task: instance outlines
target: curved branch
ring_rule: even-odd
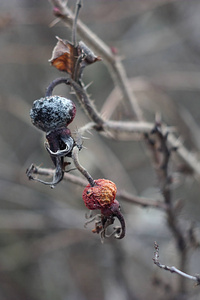
[[[63,83],[68,84],[68,78],[62,77],[58,78],[57,78],[50,83],[46,90],[45,96],[47,97],[52,96],[53,89],[58,85]]]

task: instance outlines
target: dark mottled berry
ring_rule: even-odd
[[[63,127],[67,127],[73,120],[75,116],[76,112],[76,107],[74,103],[69,99],[63,98],[65,97],[55,96],[48,96],[50,97],[45,97],[34,101],[32,108],[30,111],[30,115],[32,123],[38,128],[43,131],[48,132],[55,129]]]
[[[46,149],[49,153],[52,160],[55,166],[55,172],[53,176],[53,180],[51,182],[47,182],[40,179],[31,175],[34,169],[32,166],[28,169],[27,174],[29,179],[33,180],[38,181],[44,184],[50,185],[53,187],[60,182],[63,178],[65,170],[65,166],[69,164],[64,161],[65,156],[70,157],[75,143],[70,131],[67,127],[73,120],[75,116],[76,112],[76,108],[74,103],[70,100],[63,97],[57,96],[48,96],[34,101],[32,108],[30,111],[30,115],[32,123],[38,128],[46,133],[46,140],[45,145]]]

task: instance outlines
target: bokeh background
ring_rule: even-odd
[[[177,293],[177,276],[160,270],[153,265],[153,244],[155,240],[159,243],[161,261],[169,265],[177,265],[178,256],[172,235],[167,226],[165,213],[159,210],[140,208],[121,201],[121,206],[127,222],[127,236],[121,241],[110,239],[102,244],[98,236],[91,233],[91,227],[84,228],[86,209],[81,198],[82,188],[64,181],[53,190],[39,183],[28,181],[25,172],[31,163],[45,167],[53,167],[50,159],[44,148],[44,135],[30,123],[29,111],[34,100],[43,96],[46,88],[51,81],[61,74],[48,63],[56,41],[55,36],[71,40],[71,30],[61,22],[55,23],[50,2],[37,0],[0,0],[0,187],[0,299],[9,300],[66,300],[78,300],[181,299],[199,299],[199,287],[193,288],[193,282],[187,282],[189,295],[185,298]],[[177,134],[184,142],[188,149],[198,157],[200,148],[200,19],[200,2],[196,0],[123,0],[85,0],[80,15],[80,19],[122,57],[125,68],[135,94],[147,120],[153,121],[156,113],[161,113],[163,120],[168,124],[177,127]],[[119,189],[124,189],[131,193],[156,199],[161,199],[158,182],[144,145],[141,141],[123,142],[106,139],[93,132],[85,134],[89,139],[84,141],[85,148],[80,153],[81,163],[87,168],[94,178],[104,177],[114,181]],[[175,179],[173,194],[174,200],[181,198],[184,204],[179,216],[183,228],[188,228],[195,222],[197,237],[200,229],[199,180],[194,174],[180,174],[180,161],[172,163],[171,168]],[[99,111],[111,93],[114,85],[108,70],[103,62],[99,62],[87,68],[83,79],[86,84],[92,82],[89,91]],[[199,249],[191,252],[188,262],[189,272],[195,274],[200,272]],[[77,116],[70,128],[74,132],[89,121],[78,104]],[[113,116],[116,120],[132,118],[123,101],[117,107]],[[56,88],[58,94],[68,97],[74,97],[64,85]],[[69,5],[73,10],[76,1],[69,1]]]

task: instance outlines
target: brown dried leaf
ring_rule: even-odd
[[[86,46],[84,42],[80,41],[78,44],[77,49],[78,47],[78,52],[83,55],[85,63],[88,65],[89,64],[91,64],[97,61],[101,61],[102,60],[100,56],[96,56],[89,47]]]
[[[77,47],[76,47],[66,40],[63,40],[58,37],[55,37],[59,40],[58,41],[54,49],[53,48],[52,58],[49,60],[53,66],[57,68],[59,71],[63,71],[66,72],[71,75],[72,79],[73,79],[78,82],[81,78],[83,70],[86,66],[102,59],[98,56],[96,56],[81,40],[78,44]]]
[[[58,41],[53,51],[51,59],[49,60],[53,66],[57,68],[58,70],[67,72],[68,74],[73,75],[78,55],[77,50],[72,44],[65,40],[63,40],[58,37],[55,37],[59,40]]]

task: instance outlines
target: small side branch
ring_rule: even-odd
[[[163,201],[159,200],[152,199],[148,198],[141,197],[139,196],[133,195],[127,192],[122,190],[118,190],[117,193],[117,198],[119,198],[124,201],[128,203],[131,203],[137,205],[141,207],[147,208],[156,208],[165,211],[168,209],[168,205],[166,205]]]
[[[164,211],[168,209],[168,206],[163,202],[162,201],[148,198],[140,197],[127,192],[122,190],[118,190],[117,193],[117,198],[121,199],[122,201],[143,207],[153,208],[157,209],[164,210]],[[63,179],[79,186],[84,187],[87,185],[87,180],[81,177],[66,172],[64,173],[64,177]],[[51,176],[54,174],[54,170],[49,168],[41,168],[34,165],[34,167],[32,164],[32,172],[33,174],[37,174],[43,176]],[[79,165],[80,167],[80,162]]]
[[[76,6],[76,10],[73,23],[72,32],[72,43],[76,48],[77,42],[76,34],[77,28],[76,30],[77,24],[78,16],[82,5],[81,0],[78,0]]]
[[[154,248],[155,248],[153,260],[155,265],[156,265],[160,268],[164,270],[168,271],[172,273],[175,273],[190,280],[192,280],[196,282],[196,285],[200,285],[200,277],[199,275],[193,276],[181,271],[174,266],[171,266],[171,267],[160,263],[159,258],[159,246],[155,241],[154,244]]]

